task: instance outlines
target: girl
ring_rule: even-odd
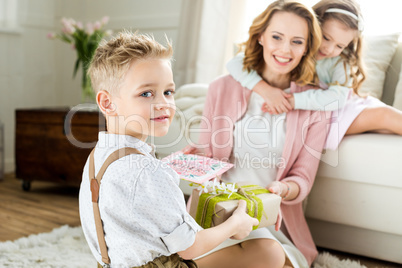
[[[231,75],[244,86],[260,94],[266,102],[262,109],[273,114],[278,114],[287,112],[293,109],[334,111],[331,120],[331,127],[327,139],[326,148],[333,150],[337,148],[344,135],[361,133],[365,132],[392,133],[402,135],[402,112],[372,97],[359,97],[358,91],[365,78],[365,74],[362,62],[362,37],[361,32],[363,28],[359,4],[352,0],[321,0],[313,8],[321,24],[323,36],[322,44],[316,56],[316,70],[322,89],[308,91],[292,94],[287,94],[267,83],[254,71],[242,71],[243,55],[240,54],[229,62],[227,67]],[[292,59],[286,59],[281,62],[285,64]]]
[[[204,108],[199,141],[197,148],[186,149],[186,153],[201,153],[200,148],[204,148],[204,153],[218,159],[233,162],[235,167],[222,175],[222,181],[227,182],[247,181],[267,188],[282,197],[281,209],[283,217],[283,227],[279,231],[280,218],[275,227],[261,228],[251,232],[247,238],[240,241],[228,240],[208,254],[196,260],[200,268],[229,267],[233,268],[262,267],[273,268],[278,267],[309,267],[316,256],[317,252],[302,210],[302,202],[312,188],[326,136],[326,127],[328,122],[324,113],[309,110],[303,111],[293,111],[277,116],[262,112],[260,108],[264,101],[262,97],[243,87],[229,75],[218,78],[210,84]],[[318,21],[313,11],[297,1],[278,0],[274,2],[254,20],[249,30],[249,38],[243,45],[246,57],[244,63],[246,67],[255,70],[273,85],[282,90],[297,92],[311,88],[303,85],[311,83],[315,75],[315,56],[320,46],[321,32]],[[293,58],[288,64],[279,63],[288,58]]]

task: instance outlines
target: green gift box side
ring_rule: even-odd
[[[247,213],[251,216],[258,219],[260,223],[259,225],[254,227],[255,229],[275,224],[276,222],[280,207],[281,199],[278,195],[273,194],[264,188],[256,185],[251,185],[246,182],[235,184],[242,189],[243,194],[239,193],[233,193],[229,199],[229,194],[217,194],[204,193],[200,195],[198,190],[194,188],[190,208],[190,215],[195,219],[198,224],[204,228],[208,228],[216,226],[225,221],[230,217],[237,207],[240,199],[246,200],[247,204]],[[257,206],[257,210],[253,209]]]

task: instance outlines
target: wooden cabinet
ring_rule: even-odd
[[[23,180],[23,190],[29,190],[31,181],[38,180],[56,182],[71,185],[79,186],[82,175],[82,171],[88,156],[98,140],[98,132],[106,129],[106,124],[103,115],[97,111],[72,110],[64,108],[20,109],[16,110],[16,127],[15,148],[16,170],[16,177]]]

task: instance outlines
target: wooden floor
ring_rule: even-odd
[[[30,191],[22,191],[21,182],[15,178],[14,174],[7,174],[4,180],[0,182],[0,241],[13,240],[21,237],[44,232],[48,232],[57,227],[67,224],[71,226],[80,226],[78,206],[78,188],[57,185],[52,183],[36,181],[32,182]]]
[[[75,187],[64,186],[48,182],[32,181],[31,190],[27,192],[22,190],[21,181],[17,180],[13,174],[7,174],[4,180],[0,182],[0,241],[13,240],[32,234],[36,234],[45,232],[49,232],[53,229],[63,225],[78,226],[80,225],[78,206],[78,195],[79,189]],[[318,251],[327,251],[341,259],[347,259],[356,260],[370,268],[393,268],[402,267],[402,265],[390,263],[354,255],[322,249]]]

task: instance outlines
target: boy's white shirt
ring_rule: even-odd
[[[202,229],[187,212],[183,194],[179,187],[179,175],[153,156],[153,147],[131,136],[111,134],[100,132],[94,155],[95,161],[95,174],[97,174],[100,168],[108,156],[116,150],[125,147],[136,148],[145,155],[130,155],[113,162],[106,171],[101,182],[99,201],[100,214],[103,222],[106,242],[108,247],[108,253],[113,267],[131,267],[140,266],[162,255],[168,256],[179,251],[185,250],[193,244],[195,240],[196,233]],[[82,228],[90,249],[98,262],[102,263],[95,227],[89,182],[88,165],[88,160],[83,171],[83,176],[79,196],[79,205]]]
[[[321,89],[306,90],[306,91],[298,93],[294,93],[295,106],[294,109],[335,111],[344,107],[348,98],[351,89],[346,86],[339,86],[345,83],[346,76],[343,62],[338,55],[338,57],[328,58],[317,61],[316,70],[320,83]],[[256,71],[252,70],[249,72],[243,70],[243,65],[244,53],[240,53],[228,62],[226,66],[229,72],[236,81],[240,82],[242,86],[252,90],[262,79],[257,73]],[[349,75],[351,69],[347,65],[347,74]],[[352,82],[349,78],[347,85],[350,86]],[[336,82],[340,83],[338,85],[329,85]]]

